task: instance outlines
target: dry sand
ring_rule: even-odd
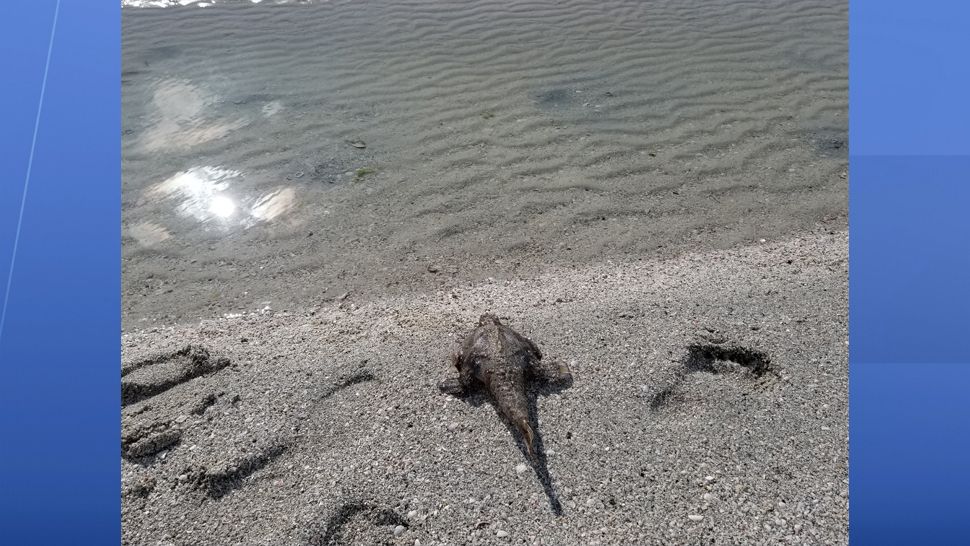
[[[124,461],[124,539],[127,544],[320,544],[331,538],[357,544],[845,544],[848,538],[847,405],[847,236],[842,232],[810,235],[783,243],[685,255],[669,261],[608,264],[551,271],[539,278],[465,286],[431,295],[392,297],[358,303],[353,298],[299,314],[254,314],[124,334],[123,348],[128,393],[163,391],[124,407],[124,436],[132,457]],[[483,310],[494,311],[538,343],[546,354],[572,362],[574,385],[559,392],[536,393],[539,428],[551,483],[548,492],[489,403],[459,401],[437,391],[435,383],[453,373],[446,358]],[[701,370],[685,367],[690,344],[748,348],[771,359],[761,373],[722,362]],[[163,356],[192,344],[209,350],[211,359],[195,368]],[[562,516],[553,515],[550,495],[563,505]]]
[[[846,128],[847,4],[843,1],[332,1],[271,5],[227,0],[207,6],[123,9],[123,160],[122,515],[124,544],[274,545],[353,544],[844,544],[848,542]],[[535,468],[485,398],[457,401],[435,387],[452,373],[446,357],[485,311],[495,312],[552,356],[571,362],[575,379],[569,388],[533,392],[544,458]]]

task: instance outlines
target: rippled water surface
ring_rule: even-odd
[[[440,2],[424,1],[186,2],[125,0],[123,12],[123,231],[124,319],[127,327],[162,321],[184,321],[231,312],[306,307],[350,293],[362,298],[394,290],[440,290],[465,279],[518,277],[589,261],[628,260],[786,236],[819,223],[845,224],[847,144],[846,3],[826,0],[747,2],[528,1]]]

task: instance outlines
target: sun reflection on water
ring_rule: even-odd
[[[239,186],[244,177],[239,171],[213,166],[200,166],[186,170],[148,188],[146,195],[150,200],[175,201],[173,210],[180,216],[193,219],[202,224],[214,224],[222,228],[236,228],[247,229],[257,224],[276,220],[292,210],[297,201],[297,193],[292,187],[279,187],[263,193],[253,194]],[[133,237],[144,246],[151,246],[167,239],[169,231],[152,223],[152,230],[140,225]]]
[[[210,202],[209,211],[215,216],[221,218],[228,218],[232,216],[236,210],[236,206],[232,199],[223,195],[217,195],[212,198]]]
[[[181,201],[175,210],[180,214],[201,221],[206,221],[216,217],[230,216],[236,207],[232,199],[222,193],[229,189],[230,182],[242,176],[240,172],[221,168],[205,166],[206,167],[196,167],[180,173],[148,189],[149,197],[160,198],[177,198]]]
[[[269,193],[259,198],[251,208],[251,213],[254,218],[264,221],[270,221],[282,215],[287,212],[294,206],[296,199],[296,193],[293,188],[286,187]]]

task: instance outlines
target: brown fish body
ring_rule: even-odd
[[[541,365],[542,354],[536,345],[501,322],[495,315],[485,314],[480,317],[478,325],[466,338],[460,352],[453,356],[453,362],[459,373],[458,381],[450,380],[442,383],[441,390],[456,394],[483,387],[492,397],[499,413],[518,430],[522,437],[529,457],[534,459],[534,433],[530,423],[527,393],[527,382],[531,377],[550,376],[550,368]],[[558,363],[554,372],[556,380],[569,376],[569,370]]]

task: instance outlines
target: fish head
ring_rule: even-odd
[[[481,326],[489,325],[489,324],[497,326],[502,325],[499,319],[494,313],[485,313],[480,316],[478,324]]]

